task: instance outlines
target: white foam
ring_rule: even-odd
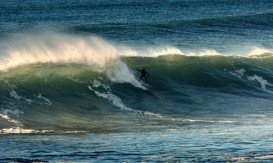
[[[68,77],[68,79],[72,80],[74,82],[82,84],[90,83],[90,81],[83,81],[72,77]]]
[[[61,131],[47,130],[41,130],[27,129],[19,127],[13,127],[11,128],[5,128],[0,130],[0,134],[52,134],[56,133],[61,134],[70,134],[83,133],[87,131],[76,131],[78,130],[72,131],[63,131],[59,130]]]
[[[25,99],[25,101],[29,103],[33,103],[34,101],[30,99]]]
[[[268,86],[273,86],[273,85],[266,80],[262,77],[255,74],[251,76],[245,76],[247,80],[260,83],[262,89],[267,92],[269,93],[273,93],[273,91],[268,90],[267,87]],[[241,68],[242,69],[238,69],[234,71],[230,71],[228,72],[235,76],[239,78],[243,78],[244,75],[246,71],[245,69]]]
[[[18,100],[22,98],[22,96],[20,96],[16,93],[18,92],[15,92],[13,89],[10,93],[10,96],[13,98]]]
[[[184,50],[171,46],[161,46],[163,47],[145,48],[147,49],[135,50],[130,50],[130,52],[129,53],[125,53],[129,51],[128,49],[126,52],[122,52],[121,55],[128,56],[137,56],[152,57],[156,57],[166,55],[175,55],[194,56],[212,56],[223,55],[221,54],[215,50],[211,49],[203,49],[190,51],[188,50]]]
[[[267,90],[266,86],[269,85],[267,86],[272,86],[272,84],[270,84],[267,80],[263,79],[264,78],[259,76],[255,74],[252,76],[248,76],[247,79],[251,81],[256,81],[260,83],[262,89],[270,93],[273,93],[272,91],[268,90]]]
[[[101,82],[97,80],[94,80],[93,83],[93,87],[97,87],[96,88],[100,86],[101,86]]]
[[[163,116],[159,114],[153,113],[151,112],[138,110],[132,109],[126,106],[119,97],[108,91],[109,92],[105,92],[105,93],[94,90],[91,86],[88,86],[88,88],[92,91],[99,97],[101,97],[107,99],[111,102],[112,102],[113,105],[121,109],[122,110],[126,111],[133,112],[140,115],[152,117],[163,118]]]
[[[142,52],[141,52],[137,54],[141,56],[142,55],[151,57],[155,57],[165,55],[174,54],[178,54],[183,55],[184,53],[179,49],[175,47],[170,46],[167,46],[163,47],[155,48],[151,49],[149,48],[145,50]]]
[[[245,69],[241,68],[242,69],[238,69],[234,71],[230,71],[228,72],[235,76],[239,78],[242,78],[244,74],[246,71]]]
[[[44,100],[46,105],[52,105],[52,102],[47,98],[41,95],[43,94],[39,93],[37,97],[37,98],[42,99]]]
[[[18,116],[19,116],[20,113],[22,113],[24,112],[16,109],[5,109],[4,111],[3,109],[3,113],[6,115],[11,114]]]
[[[10,84],[8,80],[4,80],[4,82],[7,86],[9,89],[14,90],[12,89],[17,89],[17,88],[14,84]]]
[[[268,49],[260,47],[255,46],[249,49],[251,50],[247,53],[246,57],[247,56],[254,58],[260,58],[260,55],[267,53],[273,53],[273,50],[272,49]]]
[[[123,104],[120,98],[119,98],[115,95],[109,92],[103,93],[101,93],[91,88],[93,87],[89,86],[87,87],[94,92],[97,96],[107,99],[110,101],[116,106],[123,110],[129,111],[133,111],[134,110],[130,108]]]
[[[111,91],[110,86],[106,84],[104,84],[97,80],[94,80],[93,83],[93,87],[95,87],[96,88],[101,86],[103,88],[107,91]]]
[[[253,157],[256,159],[273,159],[273,154],[269,154],[265,155]]]
[[[127,66],[123,63],[119,61],[118,60],[118,64],[117,62],[114,66],[109,65],[111,66],[108,69],[107,67],[106,73],[107,77],[113,82],[120,83],[130,83],[136,87],[146,90],[148,89],[142,85],[134,76],[130,71]]]
[[[19,127],[15,127],[13,128],[5,128],[0,130],[0,134],[26,134],[35,133],[39,133],[39,131],[30,129],[24,129]]]
[[[234,123],[234,121],[230,121],[228,120],[224,121],[218,120],[220,121],[212,120],[208,120],[194,119],[189,119],[177,118],[173,118],[170,120],[177,122],[184,122],[199,123]]]
[[[0,118],[1,118],[5,120],[10,123],[12,123],[18,125],[22,125],[21,122],[18,121],[10,118],[9,116],[4,114],[0,114]]]
[[[257,58],[261,58],[263,54],[264,54],[268,53],[273,54],[273,49],[263,48],[265,47],[261,47],[254,45],[250,45],[252,46],[246,46],[242,47],[241,46],[239,50],[233,49],[231,49],[230,52],[222,53],[214,49],[196,49],[190,50],[180,49],[176,47],[172,46],[163,46],[151,48],[148,48],[140,50],[128,50],[127,48],[127,51],[122,53],[123,55],[128,56],[137,56],[156,57],[166,55],[174,54],[188,56],[231,56],[244,57]]]
[[[12,90],[10,93],[10,96],[15,99],[18,100],[22,99],[23,100],[27,102],[31,103],[34,101],[32,100],[19,95],[18,94],[16,91]]]
[[[92,80],[82,80],[75,78],[71,77],[67,78],[71,80],[74,82],[84,84],[91,84],[89,83],[93,84],[93,87],[96,88],[100,87],[104,88],[104,89],[109,91],[111,90],[109,85],[105,84],[104,85],[101,81],[94,79],[96,80],[90,81]],[[100,76],[99,79],[103,81],[103,80]]]
[[[204,50],[190,52],[188,51],[189,52],[184,52],[183,55],[188,56],[214,56],[223,55],[221,54],[215,50],[211,49],[202,49]]]
[[[236,74],[240,74],[238,75],[243,76],[246,71],[246,70],[242,68],[234,71],[238,73]]]

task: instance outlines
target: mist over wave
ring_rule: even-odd
[[[231,49],[229,53],[220,53],[213,49],[192,49],[192,51],[180,49],[170,45],[166,45],[151,47],[148,46],[140,48],[131,47],[119,44],[109,41],[107,41],[97,36],[87,36],[63,33],[51,31],[39,31],[41,32],[23,33],[18,33],[6,38],[0,42],[1,52],[0,50],[1,60],[1,70],[5,70],[16,66],[35,63],[46,63],[50,62],[55,63],[77,63],[88,64],[98,68],[104,68],[107,62],[115,60],[119,58],[119,56],[138,56],[155,57],[163,55],[178,54],[188,56],[209,56],[213,55],[234,56],[240,56],[245,57],[267,53],[272,53],[272,49],[268,49],[254,45],[249,47],[242,47],[243,51],[239,51],[235,49]],[[235,50],[235,54],[231,52]]]

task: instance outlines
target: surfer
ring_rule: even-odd
[[[147,76],[149,76],[148,72],[144,69],[146,68],[144,68],[141,70],[140,71],[137,67],[137,71],[141,72],[141,77],[140,75],[139,81],[141,81],[142,77],[144,77],[146,82],[147,85]]]

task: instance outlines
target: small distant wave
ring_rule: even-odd
[[[171,118],[172,121],[177,122],[192,123],[192,124],[195,123],[215,123],[213,124],[218,123],[235,123],[235,121],[227,120],[226,121],[222,120],[209,120],[195,119],[191,119],[175,118]]]
[[[243,15],[232,15],[216,17],[208,18],[209,17],[191,19],[187,20],[181,20],[167,21],[156,24],[148,24],[151,26],[158,27],[158,28],[162,27],[167,28],[173,28],[181,26],[190,24],[191,25],[196,24],[217,26],[218,25],[222,27],[225,26],[232,28],[232,27],[247,28],[252,27],[250,28],[255,28],[255,26],[259,26],[257,27],[263,26],[267,28],[271,25],[273,24],[272,18],[273,14],[272,12],[266,12],[264,13],[251,14]]]

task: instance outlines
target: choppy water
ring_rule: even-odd
[[[3,162],[18,161],[126,161],[132,162],[151,161],[257,161],[272,160],[272,135],[273,83],[272,22],[273,10],[271,1],[148,1],[68,1],[27,1],[23,3],[18,1],[1,1],[0,12],[0,129],[1,138],[0,157]],[[148,86],[138,81],[139,74],[135,69],[144,67],[149,71]]]

